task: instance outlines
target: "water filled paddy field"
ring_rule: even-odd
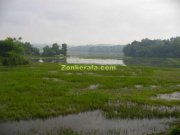
[[[14,134],[21,135],[44,134],[50,135],[91,134],[105,134],[138,135],[143,135],[161,133],[165,134],[170,127],[172,127],[171,123],[176,123],[176,127],[179,125],[180,111],[180,102],[179,98],[180,86],[180,68],[165,68],[143,67],[132,67],[118,66],[116,71],[60,71],[60,65],[56,63],[36,63],[27,66],[7,67],[0,67],[0,135],[10,135]]]

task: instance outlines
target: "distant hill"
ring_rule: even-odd
[[[89,45],[73,46],[68,46],[67,52],[69,56],[84,57],[91,57],[108,58],[117,58],[122,57],[124,56],[123,49],[126,46],[124,45],[119,45],[103,44],[98,44],[96,45]],[[44,47],[49,44],[34,44],[32,45],[40,49],[40,52],[42,52],[43,48]]]
[[[123,51],[124,46],[122,45],[106,45],[101,44],[97,45],[84,45],[80,46],[68,47],[68,54],[69,56],[90,57],[111,57],[113,58],[118,57],[122,57],[124,56]]]

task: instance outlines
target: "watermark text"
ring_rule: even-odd
[[[113,65],[114,66],[110,65],[59,65],[61,66],[61,70],[64,71],[100,71],[98,70],[105,71],[112,71],[117,70],[117,67]]]

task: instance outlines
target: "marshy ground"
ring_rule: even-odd
[[[5,67],[0,67],[0,120],[1,122],[0,127],[8,121],[23,120],[53,117],[83,112],[91,112],[99,110],[101,111],[103,116],[108,120],[113,119],[128,119],[132,120],[155,119],[175,119],[177,126],[180,116],[180,100],[169,100],[158,98],[152,98],[160,94],[167,94],[176,92],[176,93],[180,92],[180,68],[136,67],[130,67],[118,66],[116,71],[60,71],[60,65],[55,63],[35,63],[27,66]],[[67,134],[75,134],[77,133],[68,129]],[[66,131],[62,130],[61,134],[66,134]],[[154,132],[146,132],[150,134]]]

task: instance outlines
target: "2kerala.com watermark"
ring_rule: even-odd
[[[80,65],[76,64],[78,65],[59,65],[61,66],[61,70],[64,71],[112,71],[117,70],[117,67],[114,65]]]

